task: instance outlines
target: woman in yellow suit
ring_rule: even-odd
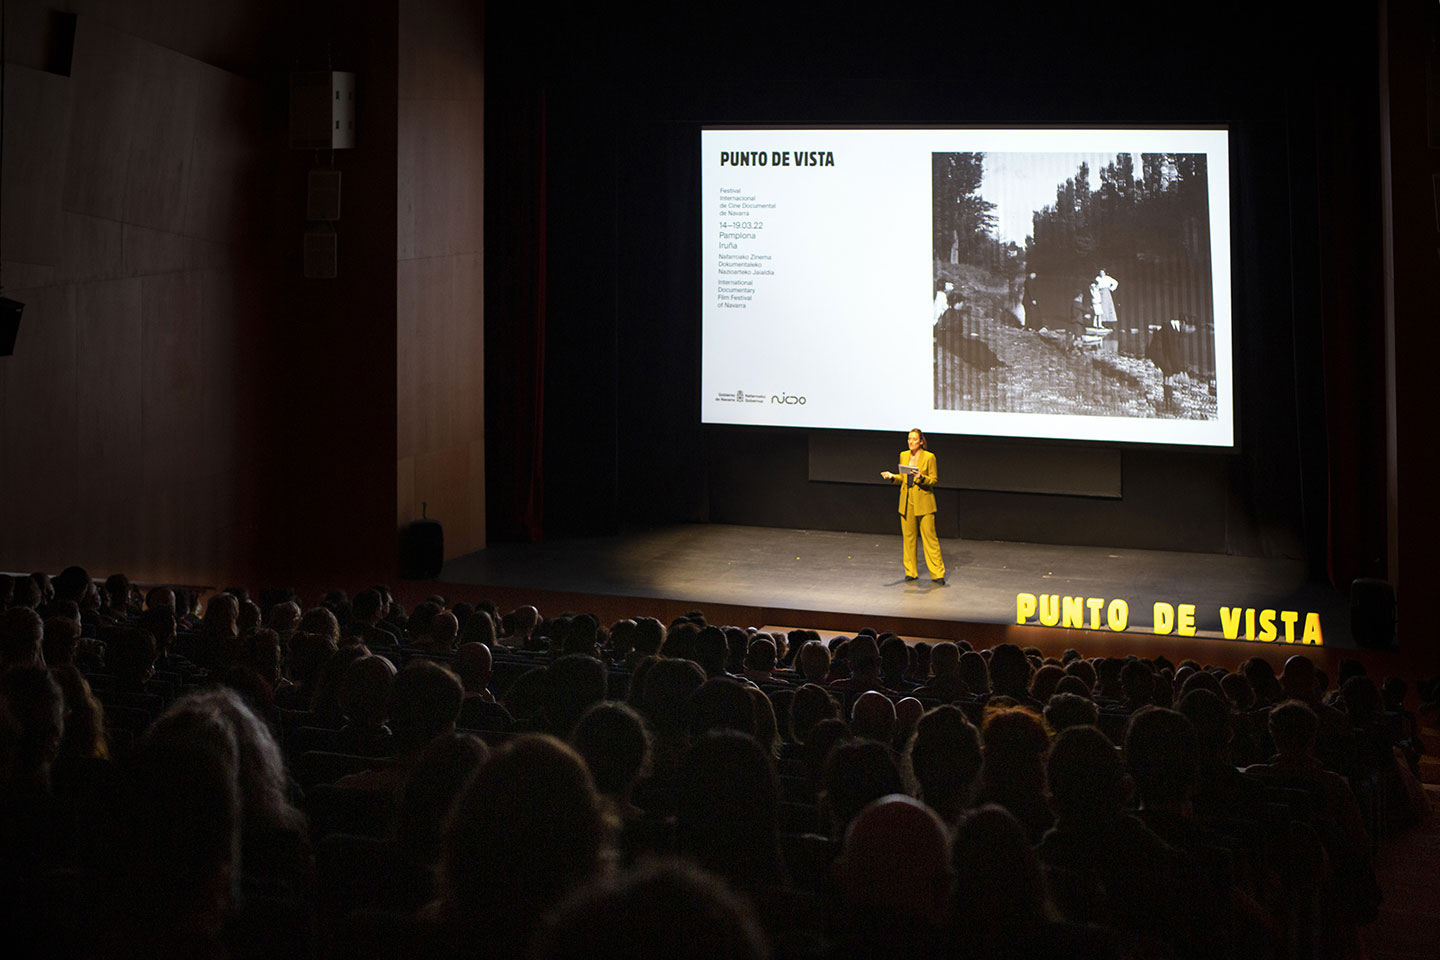
[[[918,428],[910,431],[907,438],[908,450],[901,453],[899,463],[917,468],[918,474],[896,474],[884,470],[881,475],[884,479],[901,484],[899,507],[903,538],[903,560],[905,579],[911,581],[917,580],[916,551],[917,529],[924,543],[925,560],[933,583],[944,586],[945,570],[935,525],[936,506],[933,489],[938,480],[936,457],[925,448],[925,437]]]

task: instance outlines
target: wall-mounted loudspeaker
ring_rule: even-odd
[[[290,144],[295,149],[322,150],[344,149],[356,147],[356,75],[350,72],[328,71],[302,71],[290,75]]]
[[[1375,578],[1360,578],[1353,581],[1350,589],[1352,635],[1358,645],[1364,649],[1392,650],[1396,649],[1396,600],[1393,586],[1386,580]]]
[[[303,255],[303,275],[305,279],[335,279],[338,275],[338,235],[333,227],[325,223],[316,223],[307,229],[304,236]]]
[[[340,221],[341,175],[339,170],[325,169],[311,169],[307,175],[307,190],[306,219],[310,221]]]
[[[14,352],[21,317],[24,307],[23,303],[8,298],[0,297],[0,356],[11,356]]]

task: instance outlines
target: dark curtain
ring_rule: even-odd
[[[1317,220],[1317,285],[1325,409],[1327,576],[1342,591],[1358,576],[1387,577],[1386,468],[1386,390],[1380,173],[1378,26],[1376,11],[1357,4],[1339,27],[1326,33],[1330,55],[1316,55],[1317,70],[1312,91]]]
[[[547,251],[546,232],[546,97],[543,88],[505,91],[492,87],[487,98],[486,137],[486,297],[487,521],[491,540],[540,540],[544,533],[544,444]]]

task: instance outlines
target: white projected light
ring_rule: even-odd
[[[1233,446],[1228,146],[1224,129],[824,129],[708,129],[701,131],[703,356],[701,410],[704,422],[900,431],[918,424],[939,433],[1215,446]]]

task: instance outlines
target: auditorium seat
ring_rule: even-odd
[[[423,863],[418,863],[396,841],[346,832],[336,832],[324,837],[316,847],[316,900],[317,912],[322,923],[335,924],[352,910],[386,910],[403,911],[417,909],[432,897],[434,885],[433,871]]]
[[[821,892],[829,881],[831,866],[841,846],[837,841],[813,832],[797,833],[781,832],[780,839],[782,855],[793,884],[799,889],[815,893]]]
[[[386,759],[324,751],[310,750],[300,755],[292,765],[296,782],[307,795],[315,785],[332,783],[347,775],[381,767],[386,763]]]
[[[799,777],[786,775],[779,776],[780,796],[783,801],[802,804],[814,804],[816,792],[815,785],[808,776]]]
[[[795,750],[782,750],[782,756],[777,762],[777,771],[781,776],[800,777],[809,777],[809,770],[802,758],[802,746],[787,744],[786,747],[795,746]]]
[[[311,837],[320,840],[334,833],[347,833],[379,839],[387,835],[390,830],[394,805],[393,795],[388,791],[341,787],[328,783],[320,783],[307,791],[305,804],[310,818]]]
[[[782,833],[802,834],[821,830],[822,826],[819,821],[819,814],[817,805],[813,803],[806,804],[782,801],[778,805],[778,816],[779,828]]]
[[[298,757],[309,751],[320,751],[361,756],[381,757],[389,755],[392,750],[391,738],[388,733],[347,728],[335,729],[316,727],[298,727],[288,734],[284,745],[287,756]]]

